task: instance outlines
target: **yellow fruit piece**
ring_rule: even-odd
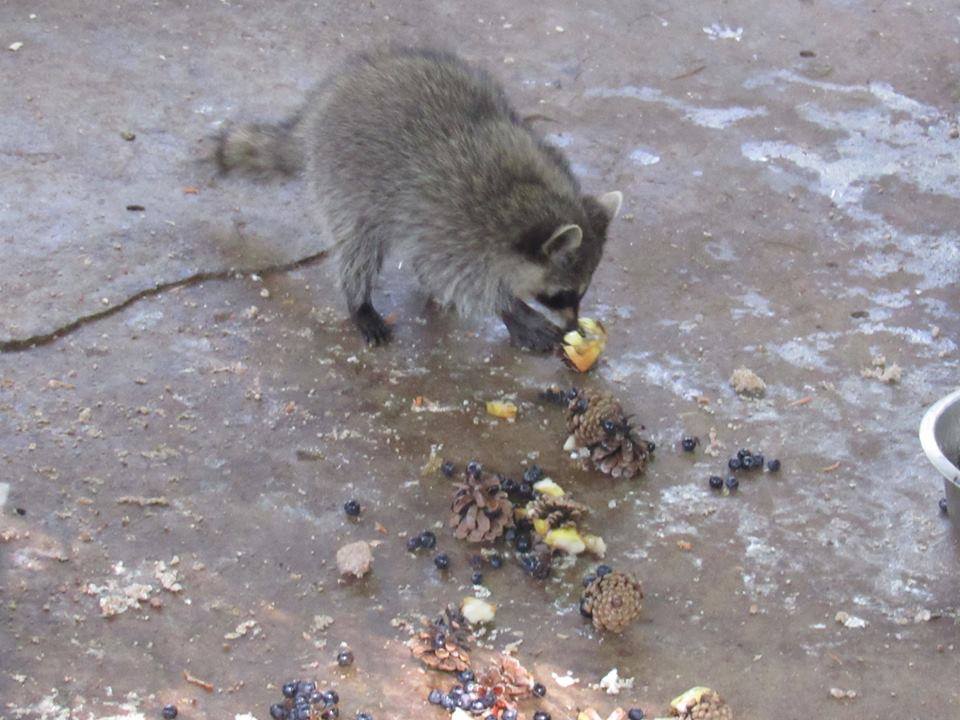
[[[518,410],[517,406],[513,402],[505,401],[486,401],[486,410],[488,414],[501,419],[511,420],[516,418]]]
[[[711,689],[703,686],[698,686],[688,690],[678,697],[673,700],[670,705],[672,711],[682,716],[697,705],[705,694],[712,692]]]
[[[550,497],[562,497],[566,492],[556,482],[549,478],[545,478],[533,484],[533,489],[537,492]]]
[[[565,333],[563,350],[571,365],[581,372],[585,372],[593,366],[605,348],[607,338],[607,334],[602,324],[589,318],[580,318],[578,330]]]
[[[552,548],[557,549],[572,555],[577,555],[583,552],[587,548],[582,538],[576,527],[563,527],[549,531],[545,536],[544,540],[547,545]]]
[[[535,533],[541,536],[545,536],[549,531],[549,523],[544,519],[540,518],[533,521],[533,524]]]

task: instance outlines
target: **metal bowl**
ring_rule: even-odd
[[[952,393],[942,398],[927,410],[920,424],[919,435],[922,447],[929,460],[944,478],[945,492],[949,514],[953,519],[955,528],[960,529],[960,470],[955,463],[960,462],[960,388]]]

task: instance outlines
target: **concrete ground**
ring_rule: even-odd
[[[720,689],[740,718],[960,718],[960,545],[936,506],[943,488],[921,453],[915,431],[924,408],[958,383],[960,17],[955,2],[677,2],[436,2],[116,3],[37,0],[0,5],[0,246],[6,270],[0,278],[0,718],[156,718],[163,703],[177,703],[182,718],[266,717],[284,679],[308,676],[338,686],[347,715],[366,708],[377,718],[443,715],[422,699],[442,679],[422,673],[406,651],[403,623],[470,594],[469,548],[441,530],[440,546],[453,560],[446,575],[404,550],[404,537],[446,518],[450,481],[422,470],[431,453],[515,473],[534,460],[593,510],[592,523],[609,545],[607,561],[642,578],[646,593],[643,619],[622,637],[596,635],[575,610],[579,580],[594,562],[585,557],[544,583],[528,578],[513,559],[483,580],[499,608],[491,648],[522,639],[516,654],[549,688],[541,704],[558,720],[585,706],[657,708],[690,685]],[[326,70],[354,50],[389,42],[446,44],[501,76],[522,112],[549,116],[541,129],[568,153],[589,191],[621,189],[627,198],[585,306],[611,330],[607,353],[590,377],[574,377],[558,360],[514,352],[496,322],[468,324],[425,305],[400,272],[391,272],[378,303],[396,318],[396,342],[386,349],[366,350],[346,322],[333,271],[321,256],[281,273],[255,272],[320,253],[326,241],[310,226],[301,187],[216,178],[201,160],[224,119],[283,116]],[[610,389],[636,414],[659,445],[656,460],[640,481],[616,481],[577,469],[564,455],[560,413],[536,397],[551,382]],[[761,449],[783,461],[783,471],[748,479],[728,498],[709,492],[706,481],[739,446]],[[376,539],[374,572],[363,581],[339,584],[332,556],[341,543]],[[727,384],[732,371],[745,364],[768,382],[764,400],[741,400]],[[514,393],[522,406],[516,424],[497,423],[483,412],[483,400]],[[615,698],[589,686],[614,667],[635,684]],[[861,376],[879,354],[903,370],[898,384]],[[351,645],[357,662],[345,672],[332,665],[339,642]],[[366,508],[358,522],[347,521],[340,506],[354,497]],[[704,440],[692,456],[677,447],[684,433]],[[715,457],[704,452],[711,427],[723,447]],[[569,672],[581,681],[564,690],[551,677]]]

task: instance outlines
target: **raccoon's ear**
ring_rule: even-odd
[[[567,254],[577,249],[581,244],[583,237],[583,232],[580,226],[575,224],[566,224],[558,227],[548,239],[543,243],[542,252],[548,256],[554,256],[560,254]]]
[[[616,218],[622,205],[623,197],[621,191],[611,191],[597,197],[596,199],[598,203],[607,215],[610,221]]]
[[[622,204],[623,194],[618,191],[612,191],[599,196],[592,196],[588,195],[583,197],[583,205],[592,229],[605,242],[607,228],[610,223],[618,214]]]

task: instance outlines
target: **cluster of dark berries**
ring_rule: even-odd
[[[492,552],[487,555],[476,554],[470,557],[470,565],[473,570],[471,581],[473,585],[480,585],[483,581],[483,569],[486,562],[492,569],[500,569],[503,565],[503,558],[498,552]]]
[[[512,478],[504,476],[499,476],[501,489],[507,494],[509,499],[515,504],[524,504],[535,498],[535,492],[533,488],[533,484],[543,478],[543,470],[535,465],[524,471],[521,481],[517,481]]]
[[[450,714],[457,708],[483,718],[483,720],[518,720],[518,709],[509,704],[490,687],[485,686],[479,682],[472,670],[464,670],[457,675],[458,680],[446,693],[439,689],[432,689],[426,698],[430,704],[440,706]],[[532,688],[534,696],[543,697],[546,693],[546,687],[537,682]],[[550,714],[538,710],[534,715],[534,720],[550,720]]]
[[[728,461],[728,467],[731,472],[744,471],[758,471],[763,469],[765,461],[764,453],[755,453],[747,449],[740,449],[735,457],[731,457]],[[718,491],[725,487],[732,492],[739,488],[739,480],[735,475],[731,474],[725,478],[718,475],[709,476],[708,483],[711,489]],[[766,462],[768,472],[778,472],[782,466],[779,459],[772,459]]]
[[[530,552],[533,545],[532,533],[533,525],[527,518],[521,518],[516,521],[515,526],[506,530],[504,534],[504,538],[508,544],[511,544],[517,552],[524,554]]]
[[[274,720],[336,720],[339,716],[339,695],[334,689],[319,691],[315,682],[311,681],[300,680],[286,683],[282,688],[283,700],[270,706],[269,711],[270,717]]]
[[[415,552],[421,548],[429,550],[436,546],[437,540],[435,533],[429,530],[425,530],[418,534],[408,538],[406,545],[408,551]]]

